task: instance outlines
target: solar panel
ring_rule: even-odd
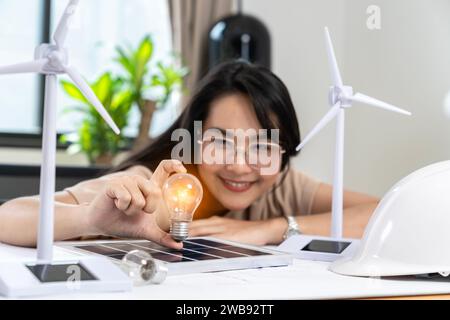
[[[152,242],[144,240],[118,240],[60,243],[60,247],[85,254],[92,254],[105,256],[119,263],[120,261],[127,252],[138,249],[150,253],[152,257],[168,264],[169,274],[182,274],[200,272],[225,271],[230,270],[269,267],[285,266],[292,263],[292,257],[288,254],[233,242],[211,238],[193,238],[185,241],[182,250],[178,250],[167,248]]]

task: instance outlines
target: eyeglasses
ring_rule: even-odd
[[[265,141],[251,141],[247,143],[236,143],[233,139],[213,136],[214,137],[204,137],[203,140],[199,140],[198,142],[202,147],[203,152],[202,157],[203,161],[208,164],[244,164],[244,162],[251,167],[258,169],[276,165],[279,167],[281,163],[282,154],[286,152],[279,144]],[[245,144],[245,147],[238,146],[241,144]]]

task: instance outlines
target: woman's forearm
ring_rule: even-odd
[[[344,210],[343,235],[344,237],[353,238],[361,238],[364,232],[364,230],[373,212],[378,204],[378,202],[373,202],[359,205],[348,208]],[[302,233],[310,235],[329,236],[330,234],[331,220],[331,213],[322,213],[305,216],[297,216],[296,218]],[[268,234],[270,234],[269,244],[277,244],[283,242],[283,236],[287,228],[287,223],[285,218],[277,218],[269,220],[270,230]]]
[[[361,238],[364,232],[366,226],[373,212],[377,206],[379,202],[373,202],[359,205],[344,209],[343,226],[343,236],[350,238]],[[318,214],[307,216],[301,216],[297,219],[302,230],[306,234],[329,236],[331,231],[331,213],[327,213],[323,214]]]
[[[35,197],[29,197],[25,198],[20,198],[12,200],[0,206],[0,242],[2,242],[14,245],[32,247],[36,246],[39,215],[39,199]],[[78,205],[55,202],[55,229],[54,239],[59,241],[92,234],[88,223],[86,205]]]

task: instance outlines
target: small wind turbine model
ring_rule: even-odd
[[[344,85],[341,76],[336,59],[328,28],[325,26],[325,38],[328,61],[333,83],[329,91],[329,103],[331,108],[326,114],[303,140],[296,150],[300,150],[335,117],[337,121],[333,185],[332,204],[331,238],[325,237],[299,235],[288,238],[284,243],[280,245],[280,249],[296,253],[298,257],[312,260],[333,261],[343,256],[350,256],[356,249],[359,240],[342,238],[343,220],[343,176],[344,154],[344,128],[345,110],[351,107],[353,102],[360,102],[370,106],[406,115],[411,115],[411,113],[392,105],[360,93],[353,93],[353,87]]]
[[[130,290],[132,281],[115,264],[104,258],[83,257],[75,261],[53,261],[54,215],[55,169],[56,135],[56,114],[57,74],[64,74],[68,75],[87,99],[95,108],[116,134],[121,132],[92,90],[75,68],[69,65],[68,52],[64,45],[69,29],[71,20],[77,8],[79,0],[71,0],[66,8],[53,37],[55,44],[41,44],[36,48],[34,61],[4,67],[0,67],[0,74],[35,73],[44,74],[46,78],[45,85],[45,98],[43,132],[43,157],[41,166],[40,185],[40,202],[39,223],[37,245],[37,262],[29,263],[16,261],[0,264],[0,294],[7,296],[26,296],[58,293],[72,290],[97,291],[115,291]]]

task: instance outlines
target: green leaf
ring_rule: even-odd
[[[124,105],[131,105],[132,103],[132,92],[129,90],[126,90],[119,92],[116,94],[114,96],[111,103],[111,109],[112,111],[117,109],[119,106]]]
[[[135,54],[135,61],[138,68],[137,69],[139,70],[144,68],[147,64],[151,58],[153,53],[153,42],[150,36],[148,35],[144,37],[144,38],[141,42]]]
[[[134,67],[130,57],[129,57],[125,51],[125,50],[120,47],[116,47],[116,51],[118,54],[118,58],[116,59],[125,69],[130,75],[134,74]]]
[[[143,79],[148,71],[147,65],[151,58],[153,53],[153,42],[150,36],[148,35],[144,37],[134,55],[134,62],[135,66],[134,69],[135,70],[134,77],[134,81],[136,87],[139,91],[143,83]]]
[[[61,135],[59,139],[59,142],[63,144],[65,144],[69,141],[67,141],[67,136],[65,135]]]
[[[86,99],[78,88],[73,84],[67,81],[63,80],[60,81],[64,91],[72,98],[85,103],[88,101]]]
[[[152,86],[163,86],[163,81],[159,78],[161,77],[157,75],[153,75],[152,80],[151,82]]]
[[[158,103],[158,108],[163,107],[167,102],[174,91],[178,89],[183,89],[183,78],[188,74],[188,69],[183,67],[178,67],[174,64],[165,66],[160,61],[157,65],[158,73],[154,75],[151,80],[151,85],[154,87],[162,87],[164,93],[157,99]]]
[[[99,79],[95,82],[92,88],[94,92],[102,104],[105,104],[107,99],[111,94],[111,90],[112,84],[111,74],[109,72],[105,72],[107,73],[102,74]]]

